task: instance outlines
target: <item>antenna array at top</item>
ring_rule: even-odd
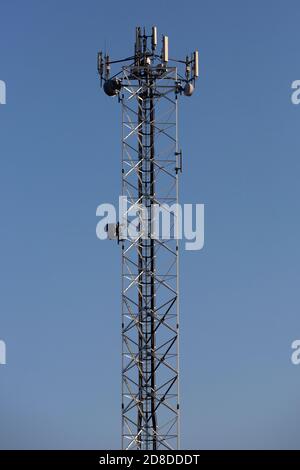
[[[107,95],[112,96],[118,95],[122,87],[122,79],[120,78],[122,70],[112,75],[111,66],[115,64],[130,62],[136,66],[135,73],[135,77],[137,80],[145,75],[146,69],[152,68],[152,73],[156,72],[157,76],[161,76],[173,64],[182,64],[183,68],[182,76],[178,70],[178,92],[189,96],[193,93],[195,82],[199,75],[199,55],[197,50],[190,55],[186,56],[185,60],[171,59],[169,56],[169,38],[165,35],[162,36],[162,45],[160,53],[157,53],[158,41],[158,36],[157,27],[153,25],[151,35],[147,35],[144,28],[136,27],[134,55],[121,59],[115,60],[111,60],[109,55],[100,51],[98,54],[98,71],[100,78],[100,83]]]

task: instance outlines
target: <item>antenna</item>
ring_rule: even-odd
[[[189,81],[190,79],[191,70],[189,57],[187,54],[186,58],[185,63],[186,66],[185,71],[186,80]]]
[[[135,53],[136,63],[138,63],[139,58],[141,51],[141,29],[140,27],[136,27],[136,32],[135,49]]]
[[[105,57],[105,80],[107,81],[109,79],[110,73],[110,67],[111,69],[110,64],[109,55],[106,54]]]
[[[168,42],[168,36],[163,36],[163,40],[162,57],[162,61],[165,63],[167,63],[169,58],[168,51],[169,47]]]
[[[120,221],[107,225],[107,234],[109,239],[117,240],[122,250],[122,448],[133,450],[179,449],[179,347],[179,274],[178,270],[179,242],[176,236],[160,239],[155,230],[156,217],[155,207],[164,207],[178,204],[179,177],[182,171],[182,152],[179,146],[177,116],[180,95],[191,96],[198,73],[198,51],[182,60],[169,59],[168,36],[163,36],[161,56],[155,52],[157,45],[157,29],[154,25],[151,36],[137,27],[135,33],[134,55],[120,60],[112,60],[105,52],[104,61],[101,51],[98,56],[98,70],[101,81],[104,73],[104,91],[109,97],[118,96],[122,109],[122,195],[127,197],[127,203],[120,211]],[[126,235],[125,228],[131,225],[131,214],[137,214],[137,233],[130,236],[130,228]],[[178,216],[170,211],[171,223],[175,228],[178,224]],[[122,67],[111,73],[111,67]]]
[[[197,49],[193,54],[193,59],[194,65],[193,70],[194,74],[194,78],[198,78],[199,74],[199,54]]]
[[[103,56],[102,52],[99,52],[98,54],[98,58],[97,67],[100,78],[100,86],[102,86],[103,74]]]
[[[152,50],[153,52],[156,48],[157,44],[157,28],[158,27],[154,26],[152,28]]]

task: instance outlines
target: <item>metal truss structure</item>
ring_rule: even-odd
[[[118,95],[122,108],[122,195],[127,198],[128,203],[121,216],[121,220],[113,227],[107,227],[111,238],[117,238],[122,247],[122,448],[142,450],[179,449],[179,278],[178,213],[176,209],[178,201],[178,180],[182,166],[178,140],[177,116],[178,112],[178,96],[183,93],[188,96],[192,95],[194,82],[198,74],[198,52],[178,63],[185,63],[185,77],[179,76],[177,66],[169,66],[168,49],[168,38],[163,35],[163,47],[161,55],[156,55],[157,33],[155,26],[149,37],[140,28],[136,29],[135,55],[124,60],[129,62],[118,74],[110,78],[110,65],[120,61],[111,61],[107,55],[103,58],[100,52],[98,58],[98,70],[104,82],[104,91],[110,96]],[[167,236],[157,232],[159,218],[167,215],[170,229]],[[153,212],[154,205],[162,211]],[[136,215],[133,223],[132,214]]]

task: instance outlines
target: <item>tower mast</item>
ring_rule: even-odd
[[[157,28],[153,26],[151,34],[147,35],[144,28],[137,27],[134,54],[124,59],[112,61],[108,55],[98,54],[98,70],[105,93],[110,96],[118,96],[122,109],[122,195],[128,199],[118,224],[112,224],[107,228],[109,238],[117,239],[122,248],[122,448],[142,450],[179,449],[179,358],[178,341],[179,333],[179,276],[178,267],[179,259],[178,228],[178,184],[179,174],[182,170],[182,157],[178,142],[178,95],[191,96],[198,73],[198,51],[182,60],[169,60],[168,37],[162,36],[162,51],[157,53]],[[157,233],[159,218],[167,216],[170,223],[170,233]],[[122,69],[111,77],[111,64],[122,63]],[[183,76],[178,72],[177,64],[185,70]],[[132,215],[137,215],[134,225]]]

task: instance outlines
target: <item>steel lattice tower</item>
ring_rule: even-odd
[[[178,213],[169,207],[178,203],[178,181],[182,166],[182,158],[178,142],[178,96],[184,93],[187,97],[193,93],[195,79],[198,75],[198,51],[182,61],[168,59],[168,36],[162,36],[162,53],[157,55],[157,30],[154,26],[150,36],[138,26],[136,33],[134,55],[123,60],[112,61],[108,55],[98,54],[98,69],[106,94],[118,97],[122,107],[122,195],[127,197],[128,205],[123,211],[119,223],[107,225],[108,237],[118,239],[122,248],[122,449],[179,449],[179,283]],[[171,222],[170,234],[162,236],[156,232],[158,220],[152,209],[155,205],[162,209]],[[123,62],[122,70],[111,77],[111,64]],[[138,215],[134,230],[130,230],[133,213]],[[176,62],[184,67],[184,76],[179,75]],[[129,234],[124,230],[129,227]]]

